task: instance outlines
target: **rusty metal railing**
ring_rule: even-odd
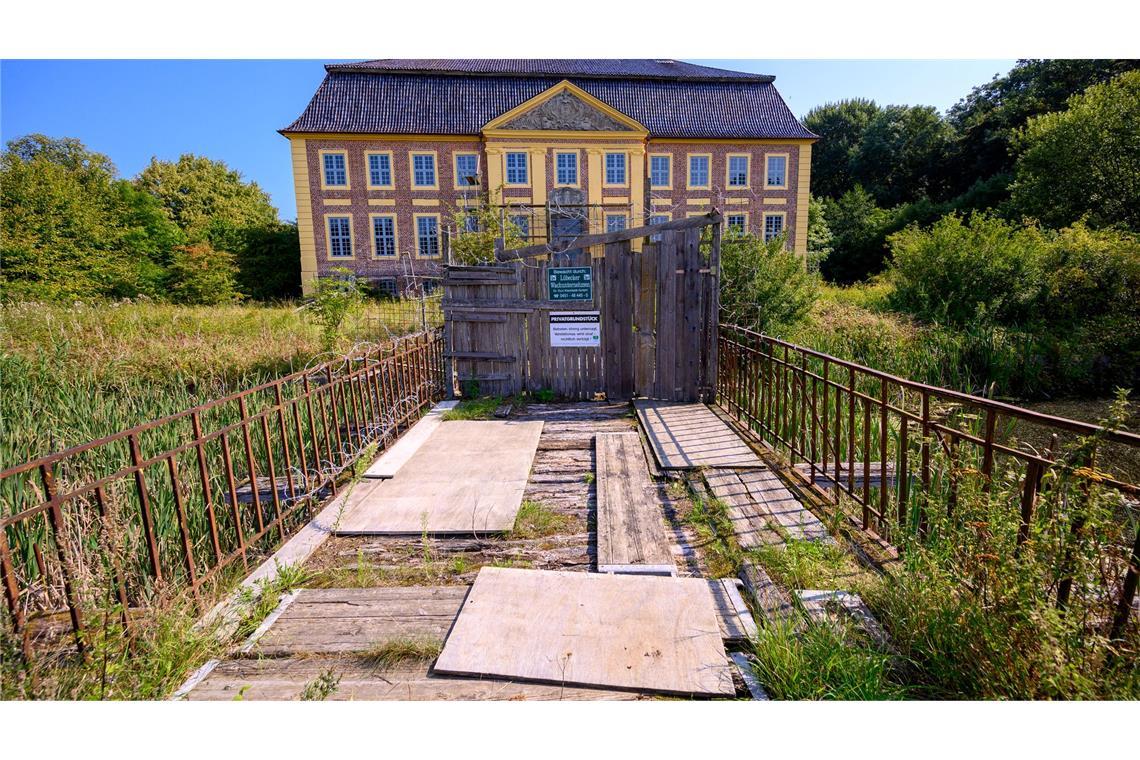
[[[743,427],[755,433],[790,464],[792,475],[822,498],[838,506],[860,528],[901,548],[910,540],[922,540],[933,514],[952,519],[966,491],[988,496],[1000,476],[1016,529],[1006,545],[1016,555],[1029,538],[1045,488],[1068,488],[1066,513],[1051,512],[1045,519],[1066,521],[1069,545],[1061,554],[1054,591],[1058,607],[1066,607],[1075,581],[1065,566],[1080,547],[1083,519],[1080,504],[1096,488],[1118,493],[1119,532],[1111,546],[1105,547],[1098,579],[1102,596],[1110,601],[1105,617],[1110,638],[1119,638],[1133,609],[1140,566],[1140,490],[1134,470],[1122,475],[1098,458],[1098,450],[1112,449],[1140,462],[1140,435],[1049,415],[992,400],[911,381],[739,327],[720,326],[717,404]]]
[[[6,625],[19,636],[26,656],[31,656],[37,642],[73,635],[77,648],[84,650],[89,610],[117,607],[124,623],[130,625],[130,611],[163,594],[188,592],[204,605],[204,587],[245,571],[312,516],[314,506],[338,491],[361,455],[387,446],[443,393],[443,336],[436,330],[353,352],[347,356],[199,406],[0,471],[0,572]]]

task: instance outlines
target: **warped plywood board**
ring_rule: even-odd
[[[388,668],[380,668],[366,658],[349,655],[332,656],[270,657],[254,659],[233,659],[219,662],[182,697],[189,701],[230,701],[240,697],[244,701],[297,700],[308,684],[331,671],[339,678],[336,685],[327,700],[421,701],[482,700],[538,701],[635,700],[645,696],[634,691],[576,688],[553,684],[447,676],[432,672],[428,661],[407,662]]]
[[[676,569],[655,484],[650,480],[639,434],[635,432],[599,433],[596,437],[597,543],[597,565],[599,572],[640,573],[664,575],[676,575]]]
[[[376,646],[396,640],[434,641],[441,643],[456,617],[469,586],[460,585],[431,587],[390,587],[343,589],[300,589],[290,604],[259,639],[251,651],[262,655],[321,654],[364,652]]]
[[[542,421],[452,421],[442,423],[391,479],[383,480],[357,498],[350,496],[336,530],[339,535],[481,534],[506,532],[512,529],[519,508],[543,425]]]
[[[408,430],[367,469],[362,477],[372,479],[386,479],[394,477],[401,467],[409,461],[418,449],[423,445],[442,422],[444,414],[457,406],[459,402],[453,400],[438,403],[414,425]]]
[[[483,567],[477,577],[434,667],[437,673],[513,679],[578,686],[629,689],[682,695],[733,696],[735,689],[708,583],[703,579],[637,575],[621,575]]]
[[[672,402],[638,399],[634,403],[641,425],[662,469],[689,469],[701,467],[751,468],[764,465],[740,436],[704,404]]]

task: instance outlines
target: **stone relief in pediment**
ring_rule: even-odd
[[[555,95],[534,108],[522,114],[503,125],[501,129],[530,130],[606,131],[633,131],[631,127],[586,103],[570,92],[564,91]]]

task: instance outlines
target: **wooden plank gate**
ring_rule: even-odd
[[[562,245],[537,245],[498,253],[494,263],[475,266],[447,265],[444,278],[445,354],[464,394],[504,395],[549,388],[562,397],[587,401],[602,393],[609,399],[626,400],[636,396],[679,401],[712,400],[717,372],[721,215],[716,211],[699,217],[578,238]],[[702,231],[711,227],[711,234],[702,244]]]

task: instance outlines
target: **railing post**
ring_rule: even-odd
[[[67,601],[69,614],[78,651],[86,657],[87,649],[83,639],[83,618],[79,600],[72,578],[71,560],[67,555],[67,545],[66,526],[61,506],[57,501],[54,477],[50,465],[44,464],[40,466],[41,481],[44,487],[46,499],[51,505],[48,510],[48,517],[56,547],[57,559],[60,564],[65,596]]]

